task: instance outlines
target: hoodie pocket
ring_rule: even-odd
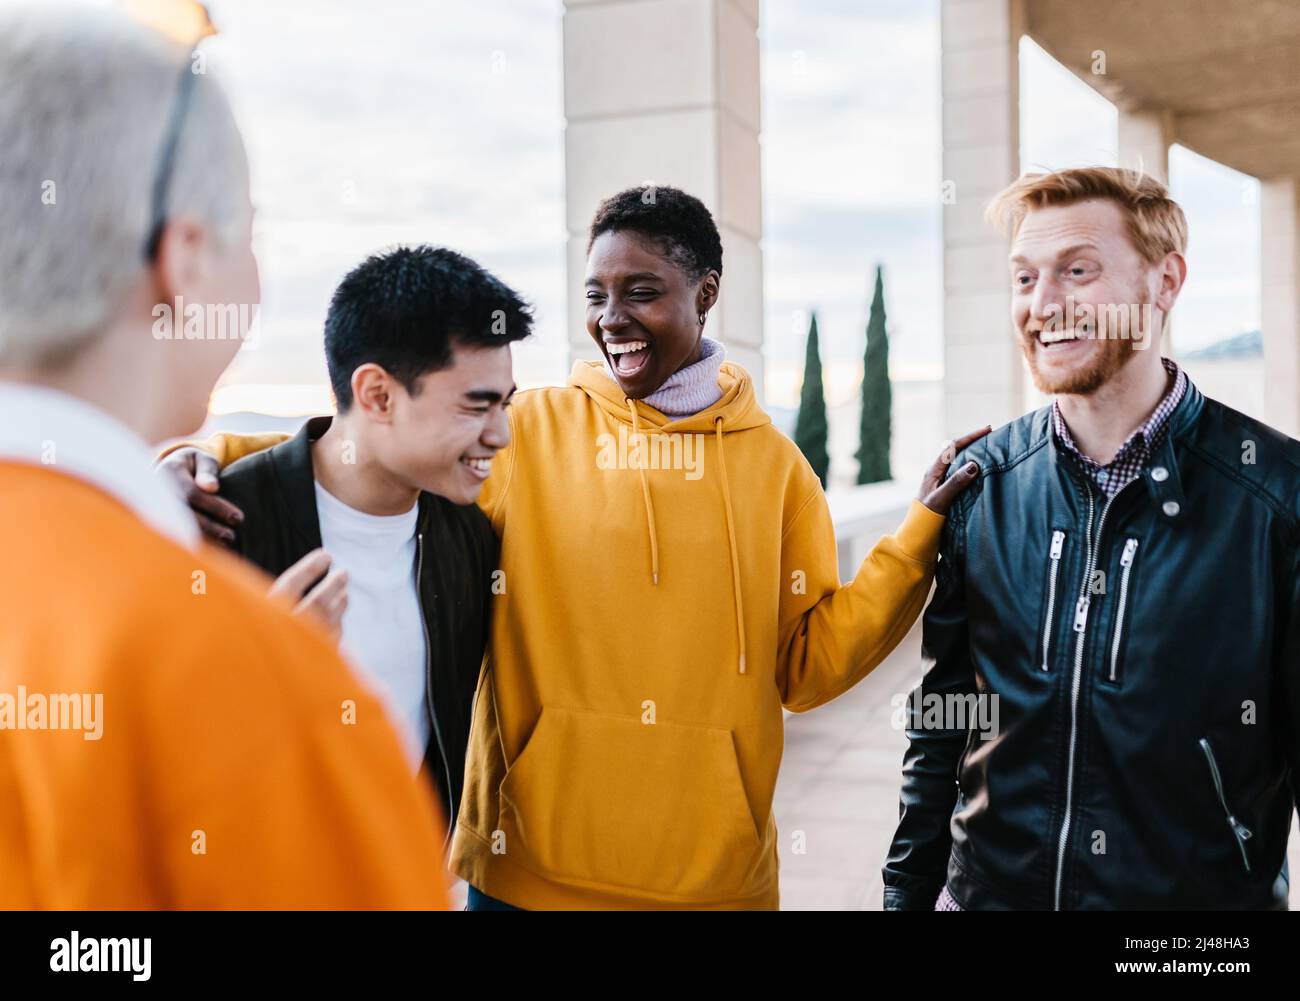
[[[505,776],[499,792],[507,852],[540,875],[561,881],[605,887],[633,895],[689,901],[724,900],[747,894],[762,842],[744,791],[730,730],[661,722],[645,725],[641,719],[546,706],[525,748]]]

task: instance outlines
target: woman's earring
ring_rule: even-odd
[[[699,322],[700,326],[704,326],[706,321],[706,315],[703,311],[699,315]]]

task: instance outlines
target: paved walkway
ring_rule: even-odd
[[[785,753],[776,795],[775,815],[781,835],[782,909],[880,910],[882,903],[881,866],[896,824],[905,734],[891,725],[892,695],[909,693],[920,673],[920,632],[919,624],[888,660],[848,694],[807,714],[787,716]],[[1292,876],[1291,908],[1300,911],[1300,839],[1294,815],[1289,859]],[[801,831],[806,851],[797,855],[791,848]]]

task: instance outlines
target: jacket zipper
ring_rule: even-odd
[[[1041,668],[1044,672],[1049,671],[1049,654],[1059,569],[1065,536],[1062,530],[1053,530],[1049,557],[1051,566],[1049,577],[1047,609],[1043,635],[1043,656]]]
[[[1221,776],[1211,745],[1206,738],[1201,738],[1199,742],[1207,761],[1218,798],[1223,809],[1228,823],[1240,850],[1245,870],[1249,875],[1251,871],[1245,843],[1252,836],[1252,832],[1234,815],[1227,804]]]
[[[1114,635],[1111,652],[1109,678],[1112,683],[1116,681],[1117,664],[1121,641],[1126,605],[1129,578],[1139,542],[1135,537],[1126,540],[1120,561],[1121,570],[1119,595]]]
[[[442,848],[445,853],[458,810],[451,778],[446,750],[435,709],[433,694],[433,651],[424,606],[422,591],[418,602],[426,649],[426,701],[447,785],[450,815],[447,819],[447,829]],[[423,533],[417,535],[416,587],[419,592],[422,579],[423,551]]]
[[[1086,563],[1073,623],[1076,639],[1071,695],[1071,705],[1066,807],[1058,839],[1058,851],[1054,893],[1054,910],[1060,910],[1064,863],[1072,814],[1073,782],[1078,729],[1078,702],[1080,691],[1086,630],[1091,598],[1089,588],[1094,570],[1108,512],[1116,497],[1123,493],[1127,486],[1106,500],[1098,521],[1095,548],[1093,533],[1094,495],[1086,480],[1084,484],[1088,499],[1088,518],[1085,545]]]

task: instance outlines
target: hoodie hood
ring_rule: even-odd
[[[723,395],[716,403],[694,415],[675,419],[668,417],[641,401],[629,401],[618,384],[609,376],[600,361],[580,361],[575,363],[570,376],[569,385],[579,388],[613,419],[630,426],[633,422],[631,402],[636,402],[635,412],[640,429],[648,431],[659,430],[681,433],[715,433],[717,418],[722,417],[722,434],[770,425],[771,420],[758,403],[749,374],[742,367],[730,362],[723,362],[717,381]]]

